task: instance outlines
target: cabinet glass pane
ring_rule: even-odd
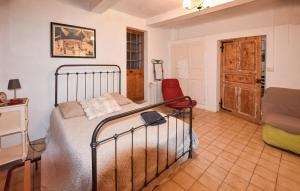
[[[132,44],[132,51],[137,51],[137,46],[134,42],[134,44]]]
[[[127,33],[127,41],[130,41],[130,33]]]
[[[132,36],[132,40],[130,41],[134,42],[138,39],[137,38],[136,34],[132,34],[131,38]]]
[[[127,52],[127,60],[130,60],[130,52]]]
[[[132,33],[130,29],[128,33],[127,31],[127,68],[130,69],[138,69],[142,67],[143,61],[143,36],[142,32],[140,33],[137,31]]]
[[[127,51],[130,51],[130,44],[131,43],[127,42]]]
[[[130,61],[127,61],[127,68],[131,69],[130,68]]]

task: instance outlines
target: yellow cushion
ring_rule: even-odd
[[[288,133],[282,130],[267,124],[265,124],[261,127],[263,127],[263,133],[262,131],[263,140],[267,143],[276,147],[278,147],[295,153],[300,154],[300,135],[299,135]]]

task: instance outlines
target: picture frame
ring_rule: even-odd
[[[160,80],[164,79],[163,63],[163,60],[159,60],[153,59],[152,60],[154,75],[154,80],[157,81],[162,81]]]
[[[59,23],[51,22],[51,50],[51,57],[72,58],[96,58],[96,30],[91,28],[82,27],[78,26]]]

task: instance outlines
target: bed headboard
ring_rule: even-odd
[[[60,102],[73,101],[77,101],[94,97],[102,95],[104,93],[108,93],[117,92],[121,94],[121,68],[117,65],[110,65],[88,64],[82,64],[78,65],[62,65],[57,68],[55,74],[55,108]]]

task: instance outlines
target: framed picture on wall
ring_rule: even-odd
[[[66,57],[75,58],[96,58],[96,30],[94,29],[76,26],[57,23],[51,22],[51,57],[59,57],[68,58]]]
[[[152,61],[151,61],[153,65],[154,76],[154,80],[157,81],[162,81],[160,80],[164,79],[163,63],[163,60],[160,60],[152,59]]]

